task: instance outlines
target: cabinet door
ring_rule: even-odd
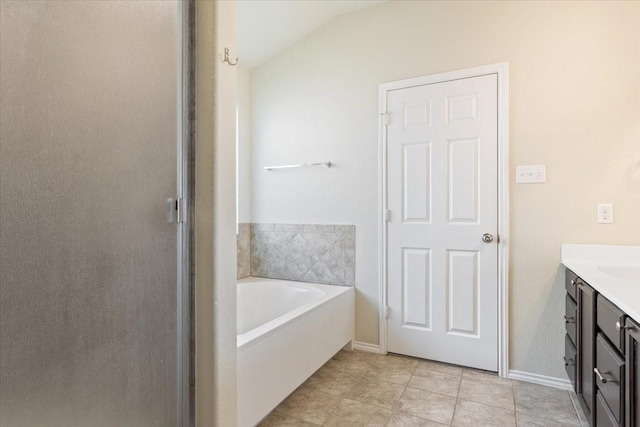
[[[595,426],[600,427],[618,427],[619,425],[616,420],[614,416],[607,405],[605,400],[598,390],[596,393],[595,412],[594,418],[595,420]]]
[[[577,351],[574,344],[571,340],[568,335],[565,335],[565,354],[564,358],[565,369],[569,378],[571,382],[572,387],[575,392],[576,389],[576,367]]]
[[[640,325],[628,318],[626,319],[626,363],[627,367],[626,382],[626,418],[625,427],[640,427],[640,333]]]
[[[595,384],[599,394],[606,403],[617,424],[622,425],[624,412],[624,394],[625,362],[620,356],[616,349],[612,346],[602,333],[598,333],[596,340],[596,356],[594,373],[596,373]]]
[[[568,293],[565,297],[565,329],[567,334],[575,347],[577,341],[576,337],[577,331],[577,304]]]
[[[595,347],[594,343],[595,339],[594,333],[595,315],[594,311],[595,307],[595,292],[591,287],[580,281],[577,286],[578,308],[578,339],[577,394],[586,416],[590,421],[590,425],[594,425],[593,420],[594,390],[594,355]]]

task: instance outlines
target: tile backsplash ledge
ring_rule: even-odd
[[[249,276],[347,286],[353,286],[355,282],[355,225],[298,224],[267,224],[253,223],[251,224],[240,224],[238,238],[238,278]]]

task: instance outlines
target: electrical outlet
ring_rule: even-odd
[[[606,224],[613,223],[613,204],[597,204],[597,223]]]

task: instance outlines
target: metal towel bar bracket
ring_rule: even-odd
[[[332,168],[332,162],[321,162],[317,163],[313,163],[299,164],[293,165],[273,166],[269,166],[263,168],[267,171],[269,171],[279,169],[301,168],[302,167],[324,166],[328,168]]]

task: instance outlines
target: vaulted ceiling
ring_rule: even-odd
[[[384,2],[389,0],[237,0],[237,55],[243,65],[252,68],[267,60],[333,19],[341,15],[346,14]]]

